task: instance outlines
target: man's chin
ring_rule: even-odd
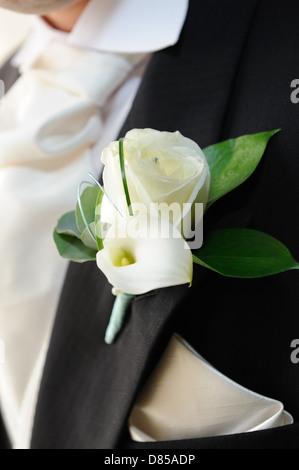
[[[22,13],[44,15],[61,9],[71,4],[80,1],[78,0],[0,0],[0,7]]]

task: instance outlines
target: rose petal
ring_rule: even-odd
[[[159,131],[151,129],[134,129],[126,134],[124,141],[124,148],[126,164],[126,174],[130,197],[132,203],[144,203],[146,212],[150,210],[150,203],[165,203],[169,205],[177,203],[182,213],[183,204],[198,202],[206,204],[208,199],[210,176],[209,168],[204,154],[198,145],[193,141],[185,137],[178,132],[172,133]],[[124,195],[118,154],[119,148],[117,142],[113,142],[103,151],[102,160],[105,166],[103,177],[105,189],[110,198],[122,213],[126,213],[126,204],[119,201],[119,196]],[[111,223],[111,205],[104,199],[102,213],[102,220]],[[181,217],[176,217],[179,222]],[[156,163],[153,159],[158,159]]]

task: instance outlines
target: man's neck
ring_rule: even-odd
[[[90,0],[80,0],[74,4],[68,6],[58,11],[56,11],[45,16],[44,19],[53,27],[59,30],[66,32],[70,32],[73,28],[80,16],[89,1]]]

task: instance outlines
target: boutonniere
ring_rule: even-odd
[[[113,343],[122,327],[126,312],[134,297],[158,289],[185,284],[192,287],[194,263],[225,276],[240,278],[260,278],[299,268],[299,264],[283,244],[269,235],[252,229],[228,229],[211,231],[203,241],[202,234],[203,216],[215,202],[246,181],[256,169],[271,138],[278,130],[240,137],[210,146],[202,151],[197,144],[179,133],[160,132],[152,129],[134,130],[127,133],[124,139],[110,144],[102,153],[102,161],[104,165],[103,186],[90,174],[93,182],[82,192],[84,181],[78,189],[78,201],[76,210],[63,216],[54,231],[54,239],[59,252],[63,258],[79,263],[95,261],[112,286],[116,299],[105,339],[108,344]]]

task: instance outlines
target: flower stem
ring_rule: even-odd
[[[114,305],[107,330],[106,331],[105,340],[106,344],[110,345],[113,344],[117,336],[120,332],[124,323],[127,311],[133,300],[135,296],[129,295],[130,294],[121,293],[116,297]]]
[[[125,167],[124,148],[123,139],[119,139],[119,155],[121,171],[122,178],[125,195],[127,204],[129,211],[130,216],[133,216],[133,214],[131,202],[129,192],[126,175]]]

